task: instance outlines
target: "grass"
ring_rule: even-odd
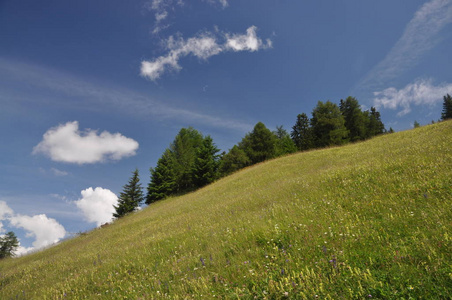
[[[243,170],[194,193],[158,202],[139,212],[116,221],[111,225],[67,241],[44,251],[18,258],[0,261],[0,299],[7,299],[257,299],[451,299],[452,293],[452,122],[444,122],[407,131],[378,137],[365,142],[339,147],[301,153],[266,162]]]

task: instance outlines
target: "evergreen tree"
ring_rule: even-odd
[[[376,109],[375,107],[371,107],[371,110],[368,116],[369,116],[369,120],[367,133],[367,137],[371,137],[384,133],[385,131],[384,125],[381,120],[380,114]]]
[[[353,97],[348,97],[345,101],[340,99],[340,109],[345,121],[345,126],[349,132],[349,137],[352,142],[365,139],[367,135],[368,119],[367,114],[363,113],[359,104],[357,100]]]
[[[448,94],[442,99],[444,99],[443,104],[443,109],[441,115],[441,120],[443,120],[452,119],[452,97]]]
[[[0,259],[8,257],[12,257],[16,254],[14,253],[19,246],[19,242],[14,232],[10,231],[0,238]]]
[[[292,128],[291,137],[296,146],[299,151],[307,150],[313,148],[314,145],[313,140],[312,129],[310,126],[310,121],[308,117],[305,113],[298,114],[296,124]]]
[[[203,140],[202,144],[197,150],[195,159],[192,171],[193,181],[195,186],[199,188],[211,183],[218,178],[219,158],[218,154],[216,154],[220,151],[215,145],[211,137],[207,135]]]
[[[250,160],[243,149],[236,145],[234,145],[229,151],[228,153],[223,155],[220,160],[220,176],[226,176],[251,164]]]
[[[315,146],[320,147],[324,147],[332,145],[340,145],[347,142],[348,132],[347,128],[345,126],[345,121],[338,106],[330,101],[324,103],[320,101],[314,109],[312,115],[311,123],[313,134],[315,141]]]
[[[182,128],[171,145],[170,148],[174,161],[173,170],[175,177],[174,193],[183,193],[191,190],[195,187],[193,181],[192,171],[196,155],[197,149],[202,145],[203,137],[198,131],[191,127],[187,128]]]
[[[420,123],[419,123],[415,120],[413,124],[414,129],[415,128],[419,128],[420,127]]]
[[[146,204],[150,205],[149,204],[161,199],[163,199],[171,195],[175,188],[175,178],[173,160],[172,152],[168,149],[166,149],[162,156],[158,161],[156,167],[150,169],[151,174],[151,178],[147,188]]]
[[[394,133],[395,132],[392,128],[391,126],[388,131],[388,133]]]
[[[133,173],[133,175],[127,184],[123,187],[123,191],[118,199],[118,205],[114,207],[117,212],[112,215],[116,218],[120,218],[127,214],[136,210],[143,201],[144,199],[141,185],[139,181],[139,173],[137,168]]]
[[[247,134],[242,140],[239,145],[240,148],[244,150],[247,156],[250,160],[252,165],[266,160],[275,157],[276,151],[276,137],[262,122],[258,122],[255,126],[252,132]]]
[[[295,144],[288,133],[283,127],[282,125],[276,127],[276,131],[274,132],[273,132],[276,138],[276,148],[275,155],[276,157],[296,152],[297,148]]]

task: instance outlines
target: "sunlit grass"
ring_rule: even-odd
[[[111,225],[67,241],[45,251],[19,258],[0,261],[0,299],[79,299],[84,298],[123,299],[151,299],[155,298],[186,299],[212,298],[231,299],[366,299],[452,298],[452,122],[444,122],[408,131],[379,137],[362,143],[292,155],[248,168],[194,193],[158,202],[140,212],[116,221]]]

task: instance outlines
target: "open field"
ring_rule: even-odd
[[[139,212],[116,221],[107,227],[94,230],[44,251],[23,257],[0,261],[0,299],[197,299],[201,298],[240,299],[380,299],[452,298],[452,121],[427,126],[404,132],[381,136],[365,142],[340,147],[300,153],[270,161],[245,169],[196,192],[158,202]]]

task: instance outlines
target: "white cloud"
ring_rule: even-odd
[[[159,57],[151,61],[143,61],[141,65],[141,75],[154,81],[161,77],[167,71],[176,71],[180,70],[179,60],[184,56],[192,55],[202,60],[206,60],[212,56],[220,54],[222,52],[231,51],[235,52],[244,51],[254,52],[263,49],[272,47],[272,42],[268,38],[265,44],[256,34],[257,26],[252,26],[247,29],[247,34],[223,34],[223,37],[219,37],[210,32],[205,32],[195,37],[189,38],[187,41],[180,37],[175,39],[172,35],[166,42],[166,47],[169,51],[167,55]],[[226,40],[222,43],[217,42],[219,38]]]
[[[239,51],[249,51],[253,52],[259,50],[262,46],[262,40],[258,38],[256,32],[257,28],[256,26],[252,26],[247,29],[247,34],[233,34],[232,36],[228,34],[226,35],[227,39],[226,43],[225,48],[236,52]]]
[[[5,201],[0,201],[0,221],[5,219],[7,217],[13,214],[13,210],[9,207]]]
[[[12,226],[25,229],[27,232],[26,237],[34,237],[35,241],[32,243],[33,247],[37,249],[56,243],[66,235],[66,232],[63,226],[56,221],[56,220],[52,218],[48,218],[44,213],[39,215],[30,216],[22,215],[15,215],[10,218],[10,222]]]
[[[100,187],[97,187],[94,189],[90,187],[90,188],[81,191],[82,198],[76,201],[75,202],[76,206],[84,213],[85,219],[89,222],[94,222],[99,226],[112,220],[113,214],[115,211],[113,205],[117,205],[118,199],[116,195],[108,189],[104,189]]]
[[[359,84],[360,88],[367,89],[374,89],[383,86],[389,81],[397,77],[417,64],[424,54],[436,46],[442,39],[438,36],[440,32],[446,25],[452,23],[452,0],[431,0],[426,3],[417,11],[412,19],[407,25],[401,37],[382,61],[373,68]]]
[[[19,247],[16,249],[15,254],[17,256],[21,256],[29,253],[34,250],[36,249],[33,247],[24,247],[20,245],[20,241],[19,243]]]
[[[412,105],[420,106],[421,105],[427,105],[431,106],[442,102],[444,95],[452,93],[452,84],[448,83],[441,84],[436,86],[432,84],[432,79],[427,80],[418,80],[413,83],[409,84],[402,89],[398,90],[393,87],[378,92],[374,92],[374,104],[377,108],[382,107],[395,110],[399,107],[403,109],[398,113],[398,116],[402,116],[408,114],[411,110]]]
[[[42,153],[48,156],[54,161],[81,164],[102,162],[107,159],[118,160],[124,157],[135,155],[139,145],[135,140],[125,137],[118,133],[112,134],[105,131],[99,134],[94,130],[89,129],[80,133],[78,121],[74,121],[50,129],[44,134],[43,139],[33,150],[33,154]]]
[[[5,201],[0,201],[0,233],[4,232],[5,231],[3,228],[3,224],[1,221],[5,220],[10,217],[13,213],[13,210],[9,207]]]
[[[154,80],[158,79],[167,69],[172,70],[177,70],[181,69],[177,61],[182,57],[191,54],[200,59],[205,60],[214,55],[216,55],[222,51],[215,38],[209,32],[199,36],[200,37],[191,38],[186,41],[181,38],[177,39],[171,36],[167,41],[167,47],[170,51],[168,55],[159,57],[153,61],[142,61],[141,74],[144,76]]]
[[[0,221],[4,221],[4,220],[8,221],[10,226],[17,228],[23,228],[26,232],[26,236],[36,238],[32,244],[34,246],[26,248],[21,246],[16,250],[16,255],[21,255],[35,249],[39,249],[57,242],[65,236],[66,234],[65,228],[53,218],[49,218],[44,214],[30,216],[15,214],[13,210],[9,207],[5,201],[0,201]],[[3,224],[0,222],[0,230]]]

